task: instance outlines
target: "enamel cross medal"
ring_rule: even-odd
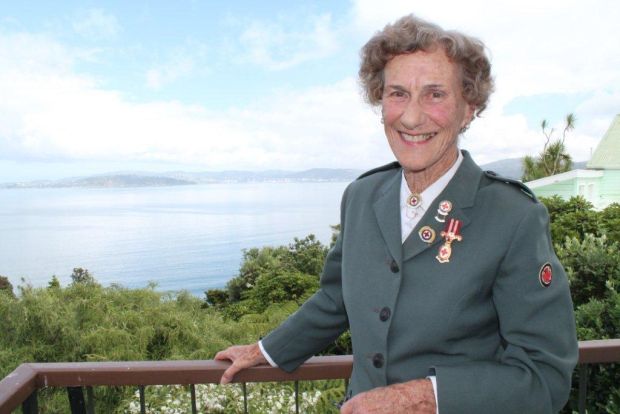
[[[459,234],[462,222],[459,220],[452,218],[450,218],[445,227],[444,231],[441,232],[441,235],[444,239],[444,243],[439,249],[438,254],[435,258],[441,263],[448,263],[451,256],[452,250],[451,245],[453,241],[461,241],[463,237]]]

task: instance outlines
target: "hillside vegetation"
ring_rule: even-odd
[[[168,293],[157,292],[155,284],[143,289],[127,289],[120,286],[101,286],[86,269],[75,268],[70,285],[63,287],[54,276],[46,288],[34,288],[28,285],[12,287],[6,278],[0,277],[0,356],[0,376],[5,376],[23,362],[200,359],[211,359],[217,351],[230,345],[254,342],[278,325],[318,288],[319,274],[328,248],[310,235],[285,246],[256,248],[245,251],[238,275],[229,281],[225,289],[208,290],[203,300],[186,292]],[[565,266],[570,280],[580,340],[620,338],[620,205],[614,204],[599,213],[581,197],[565,201],[558,198],[543,199],[552,218],[551,233],[558,255]],[[620,370],[617,363],[590,367],[588,404],[595,412],[620,413]],[[327,381],[303,385],[305,412],[336,412],[332,403],[342,397],[342,382]],[[96,387],[97,413],[134,412],[136,397],[132,388]],[[238,412],[234,388],[218,387],[219,391],[209,389],[210,400],[203,401],[203,412]],[[156,387],[148,398],[153,412],[176,412],[162,408],[171,401],[187,399],[187,392],[181,387]],[[285,385],[259,385],[255,391],[263,400],[272,394],[282,408],[272,412],[287,412],[293,397],[290,388]],[[42,413],[64,413],[67,409],[65,390],[44,390],[40,395],[40,408]],[[326,353],[351,353],[350,337],[345,333]],[[566,413],[577,409],[576,381]],[[253,403],[256,412],[261,412],[260,399]]]

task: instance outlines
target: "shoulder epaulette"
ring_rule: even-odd
[[[400,164],[396,161],[390,163],[370,170],[365,172],[358,177],[357,180],[371,175],[380,172],[387,171],[393,169],[400,168]]]
[[[538,201],[535,195],[531,189],[521,182],[521,181],[505,177],[499,175],[493,171],[488,170],[484,172],[485,176],[491,179],[505,183],[510,185],[514,185],[518,187],[522,192],[533,200]]]

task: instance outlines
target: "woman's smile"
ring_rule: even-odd
[[[423,143],[431,139],[437,135],[436,131],[432,133],[418,134],[410,134],[403,132],[400,133],[400,134],[403,140],[407,142],[408,143],[418,144],[419,143]]]

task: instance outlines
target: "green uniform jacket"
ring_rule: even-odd
[[[336,244],[327,257],[321,280],[321,289],[279,327],[262,340],[266,351],[281,368],[290,372],[312,355],[320,351],[350,326],[353,346],[354,362],[348,397],[373,388],[433,375],[437,378],[439,413],[550,413],[559,411],[567,400],[578,353],[573,311],[566,275],[553,250],[548,227],[548,215],[545,207],[518,185],[510,184],[484,173],[464,150],[464,160],[449,184],[433,203],[405,243],[401,242],[399,195],[402,170],[397,165],[366,175],[349,185],[343,196],[341,208],[341,232]],[[436,256],[444,241],[440,234],[445,226],[434,217],[444,218],[437,210],[444,199],[453,203],[445,222],[452,218],[460,220],[462,240],[452,242],[452,253],[448,263],[440,263]],[[427,225],[437,234],[433,242],[423,241],[418,230]]]

